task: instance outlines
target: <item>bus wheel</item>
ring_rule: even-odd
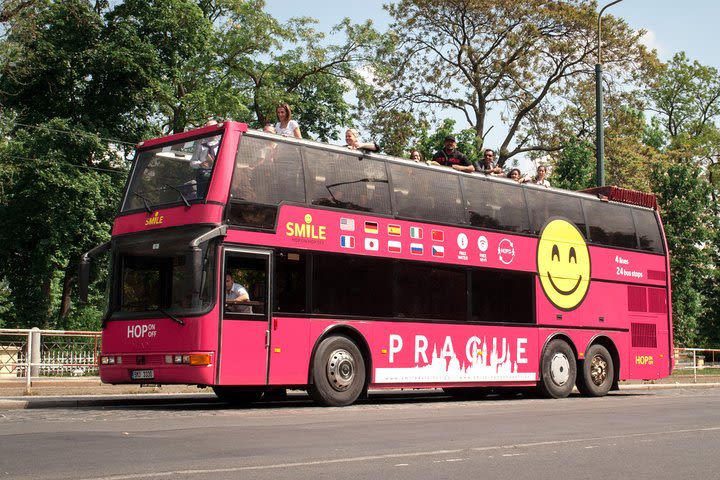
[[[614,381],[614,367],[611,355],[605,347],[601,345],[596,344],[588,348],[577,379],[577,385],[578,389],[583,396],[598,397],[606,395],[610,389]]]
[[[366,374],[363,356],[354,342],[345,336],[330,336],[322,341],[316,351],[312,366],[313,382],[309,387],[309,393],[314,400],[323,406],[344,406],[352,404],[361,394],[364,387]]]
[[[544,396],[550,398],[565,398],[570,394],[575,384],[577,372],[577,368],[573,352],[569,345],[564,340],[556,339],[549,342],[542,354],[541,365],[541,377],[538,386],[539,393]]]
[[[234,387],[222,386],[212,386],[213,390],[220,401],[235,405],[241,405],[253,402],[259,401],[263,394],[263,390],[246,390]]]

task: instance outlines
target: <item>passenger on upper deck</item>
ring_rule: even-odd
[[[285,136],[293,136],[296,138],[302,138],[299,125],[295,120],[292,120],[292,114],[290,106],[286,103],[283,103],[277,106],[276,112],[278,120],[274,127],[276,131],[276,133]]]
[[[449,135],[445,137],[444,144],[444,148],[435,153],[432,160],[443,166],[448,166],[456,170],[469,173],[473,172],[475,169],[464,154],[457,150],[457,143],[455,137]]]
[[[537,167],[537,172],[536,176],[532,179],[532,183],[543,186],[547,188],[551,187],[550,182],[546,179],[547,170],[546,166],[542,165]]]
[[[410,152],[410,160],[417,163],[421,163],[425,161],[424,160],[422,154],[419,150],[415,149],[411,149]]]
[[[507,176],[511,179],[515,180],[519,183],[525,183],[531,180],[528,176],[523,176],[518,168],[514,168],[512,169],[511,169]]]
[[[502,175],[502,168],[496,165],[495,160],[495,153],[492,149],[488,148],[483,151],[483,158],[481,164],[476,166],[476,170],[479,172],[495,176]]]
[[[346,143],[346,147],[350,149],[357,150],[373,151],[376,152],[380,150],[378,144],[374,142],[370,143],[364,143],[360,142],[358,132],[354,129],[351,128],[346,130],[345,137]]]

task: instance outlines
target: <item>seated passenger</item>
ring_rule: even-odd
[[[470,173],[474,171],[475,169],[464,154],[457,150],[457,143],[455,137],[451,136],[446,136],[444,142],[444,148],[435,153],[432,160],[440,165],[447,166],[459,171]]]
[[[518,168],[514,168],[512,169],[511,169],[507,176],[509,178],[519,183],[525,183],[531,180],[528,176],[523,176]]]
[[[423,163],[424,161],[422,153],[418,150],[417,149],[413,149],[411,150],[410,151],[410,160],[416,163]]]
[[[495,163],[495,153],[493,149],[488,148],[484,150],[482,163],[477,166],[476,170],[487,175],[497,176],[502,175],[502,168]]]
[[[226,310],[230,312],[248,313],[252,313],[252,307],[249,305],[241,305],[245,302],[249,302],[250,298],[246,288],[239,284],[234,282],[233,276],[228,273],[225,277],[225,296]]]
[[[380,150],[378,144],[374,142],[370,143],[366,143],[360,142],[359,135],[356,130],[351,128],[346,131],[345,135],[346,145],[345,145],[348,149],[357,150],[372,151],[376,152]]]
[[[542,165],[537,167],[537,172],[536,176],[532,179],[532,183],[543,186],[547,188],[551,187],[550,182],[546,179],[547,170],[546,166]]]

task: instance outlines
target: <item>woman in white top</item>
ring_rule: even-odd
[[[546,179],[547,170],[545,166],[542,165],[537,167],[537,175],[533,178],[532,183],[543,186],[547,188],[551,187],[550,182]]]
[[[293,136],[296,138],[302,138],[299,125],[296,121],[292,120],[292,115],[290,106],[286,103],[282,103],[277,107],[276,112],[278,121],[275,125],[275,129],[277,134],[285,136]]]

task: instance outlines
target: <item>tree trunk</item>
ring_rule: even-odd
[[[72,304],[71,300],[72,284],[76,276],[71,268],[66,269],[64,278],[58,320],[58,325],[63,329],[67,329],[67,318]]]

